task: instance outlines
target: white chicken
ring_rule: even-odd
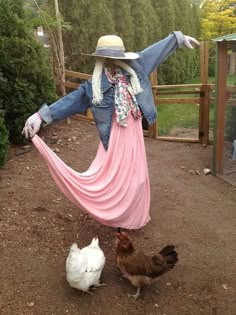
[[[105,257],[103,252],[99,246],[99,241],[97,237],[95,237],[89,246],[79,249],[76,243],[72,244],[69,255],[66,260],[66,266],[67,280],[71,287],[75,288],[87,293],[93,294],[88,290],[92,286],[97,287],[103,285],[100,281],[101,274],[105,264]]]

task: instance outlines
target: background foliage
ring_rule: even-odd
[[[5,123],[9,133],[9,140],[13,143],[18,143],[22,141],[21,131],[27,118],[45,102],[50,102],[55,100],[54,84],[52,79],[51,68],[46,50],[35,38],[33,31],[28,25],[22,0],[0,0],[0,92],[0,110],[5,110]]]
[[[4,165],[6,158],[7,151],[8,139],[8,132],[4,122],[4,116],[3,112],[0,111],[0,167]]]
[[[65,53],[66,68],[83,72],[92,73],[95,60],[80,53],[92,53],[100,36],[107,34],[117,34],[123,38],[127,51],[139,51],[151,44],[163,38],[175,30],[180,30],[185,34],[198,38],[207,39],[226,34],[236,32],[235,14],[236,10],[236,1],[230,0],[163,0],[59,0]],[[21,133],[25,120],[45,102],[50,103],[56,99],[55,89],[52,74],[52,65],[53,53],[49,55],[49,51],[35,37],[33,31],[36,26],[44,25],[44,29],[50,29],[51,34],[55,34],[57,30],[57,24],[55,16],[54,0],[0,0],[0,110],[4,110],[5,118],[0,118],[0,129],[1,133],[0,156],[5,154],[4,146],[8,143],[8,133],[10,142],[19,144],[22,140]],[[199,50],[181,49],[171,56],[158,69],[158,84],[174,84],[186,82],[199,75]],[[212,48],[210,68],[214,73],[214,52]],[[231,118],[235,115],[227,115]]]
[[[180,30],[184,33],[192,36],[198,38],[200,34],[200,10],[197,2],[190,0],[178,0],[180,1],[168,0],[164,1],[158,0],[102,0],[98,1],[94,0],[59,0],[61,10],[64,20],[71,24],[71,31],[63,33],[66,61],[66,68],[91,73],[94,64],[94,60],[88,57],[82,56],[80,52],[90,53],[94,52],[98,38],[103,35],[108,34],[116,34],[122,37],[127,51],[139,51],[151,44],[163,38],[175,30]],[[199,73],[199,55],[197,50],[191,50],[183,49],[172,56],[159,68],[158,73],[159,83],[163,84],[180,83],[192,78]],[[52,5],[53,0],[47,0],[47,3]]]

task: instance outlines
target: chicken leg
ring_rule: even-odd
[[[140,295],[141,288],[139,287],[138,286],[136,294],[132,295],[133,294],[128,294],[128,297],[133,297],[135,301],[136,299],[137,301],[137,299],[141,294]]]
[[[94,290],[99,287],[102,286],[106,286],[106,283],[101,283],[99,282],[93,286],[92,289]]]

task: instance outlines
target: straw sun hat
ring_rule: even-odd
[[[136,59],[140,57],[137,53],[129,52],[126,53],[123,41],[119,36],[113,35],[106,35],[101,37],[98,40],[96,49],[94,53],[92,54],[82,54],[84,55],[107,58],[118,59]]]

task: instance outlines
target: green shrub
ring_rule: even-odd
[[[227,140],[232,141],[236,140],[236,107],[229,107],[229,105],[226,111],[226,136]],[[232,75],[228,77],[229,81],[230,81],[229,84],[233,84],[234,78],[235,80],[235,75]],[[233,94],[232,98],[235,98],[235,92],[234,95]],[[235,86],[236,84],[236,83],[234,84]]]
[[[0,167],[4,165],[6,158],[7,151],[8,139],[8,132],[6,127],[4,123],[4,120],[2,112],[0,112]]]
[[[210,59],[209,64],[209,68],[208,72],[209,76],[210,76],[214,77],[215,75],[215,70],[216,66],[215,61],[216,60]]]
[[[45,102],[53,102],[56,98],[55,89],[52,77],[51,68],[46,49],[34,38],[33,31],[27,24],[22,0],[0,0],[0,92],[0,109],[5,110],[5,121],[9,134],[9,140],[13,143],[20,143],[23,139],[21,135],[21,131],[27,118],[33,113]]]
[[[226,136],[227,140],[232,141],[236,140],[236,108],[234,107],[229,107],[227,111],[226,112]]]

